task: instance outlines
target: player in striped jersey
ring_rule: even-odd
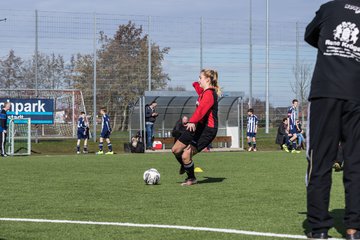
[[[288,128],[287,130],[290,135],[290,139],[289,144],[288,146],[284,145],[286,146],[283,145],[284,150],[288,152],[289,152],[288,148],[292,149],[291,150],[291,153],[299,153],[301,152],[296,150],[297,129],[296,125],[296,121],[298,118],[297,105],[298,107],[298,101],[299,100],[295,99],[292,101],[292,105],[288,110]]]
[[[107,114],[106,108],[102,108],[101,107],[100,112],[102,116],[102,128],[100,136],[99,145],[99,152],[98,150],[97,154],[103,154],[103,143],[104,139],[106,140],[109,151],[105,154],[113,154],[112,145],[110,140],[111,130],[110,123],[110,119],[108,115]]]
[[[87,144],[88,136],[87,131],[88,127],[88,123],[86,117],[85,112],[81,112],[78,122],[77,129],[78,127],[77,136],[77,154],[80,154],[80,145],[81,139],[84,139],[83,153],[88,153]]]
[[[247,130],[247,139],[249,148],[248,149],[249,153],[251,151],[257,151],[256,146],[256,135],[258,128],[258,119],[256,115],[254,115],[254,111],[251,107],[247,112],[248,113]]]

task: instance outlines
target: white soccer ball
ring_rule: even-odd
[[[146,170],[143,175],[144,182],[148,185],[155,185],[159,183],[160,179],[160,174],[156,169],[152,168],[147,170]]]

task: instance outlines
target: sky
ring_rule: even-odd
[[[107,33],[111,36],[115,31],[120,19],[124,20],[122,16],[132,16],[146,26],[147,16],[154,16],[158,17],[151,37],[162,47],[172,47],[164,62],[165,71],[170,74],[171,80],[170,86],[190,86],[187,90],[191,90],[191,83],[194,76],[198,76],[199,64],[199,17],[205,17],[204,64],[208,67],[213,67],[221,71],[223,88],[228,91],[235,89],[239,91],[249,92],[249,76],[248,31],[250,7],[250,0],[100,0],[70,0],[8,0],[1,3],[0,10],[0,18],[8,18],[7,22],[0,23],[0,57],[5,57],[9,49],[15,49],[16,53],[29,58],[33,54],[34,24],[34,10],[49,11],[40,13],[40,34],[39,47],[41,52],[48,51],[58,53],[66,56],[75,52],[91,52],[93,44],[92,38],[93,34],[92,20],[91,16],[77,13],[97,13],[100,17],[99,27],[112,29]],[[270,97],[276,105],[283,103],[283,98],[292,99],[289,80],[293,77],[292,69],[295,49],[294,39],[296,22],[302,23],[301,32],[305,29],[306,24],[312,19],[324,0],[269,0],[269,21],[277,26],[270,30],[271,45],[270,76],[271,80]],[[266,0],[252,0],[252,14],[254,25],[254,62],[253,85],[255,97],[264,97],[265,60],[264,56],[265,32],[264,21],[266,17]],[[309,48],[299,51],[312,65],[315,52]],[[283,45],[287,46],[290,42],[291,46],[284,52]],[[78,23],[77,16],[83,20]],[[62,14],[57,12],[67,12],[70,14]],[[288,96],[282,96],[287,90]],[[8,11],[11,16],[5,16]]]
[[[195,17],[200,16],[216,18],[248,18],[249,6],[249,0],[225,0],[221,1],[217,0],[94,0],[90,1],[84,0],[37,0],[33,1],[25,0],[2,1],[0,9],[29,10],[56,11],[79,12],[88,12],[111,13],[135,15],[170,16],[179,17]],[[269,0],[269,16],[272,21],[310,21],[314,13],[325,0]],[[252,0],[253,15],[254,19],[261,20],[265,19],[265,11],[266,0]],[[244,9],[246,9],[247,14],[244,14]]]

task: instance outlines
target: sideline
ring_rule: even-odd
[[[170,229],[184,230],[197,231],[214,232],[221,233],[227,233],[243,235],[247,235],[268,237],[272,237],[294,239],[307,239],[306,236],[300,235],[281,234],[251,231],[247,231],[232,229],[213,228],[201,227],[182,226],[174,225],[169,225],[147,224],[126,223],[116,222],[104,222],[86,221],[64,220],[35,219],[19,218],[0,218],[0,221],[24,222],[41,223],[52,223],[69,224],[92,225],[120,226],[125,227],[151,228]],[[336,238],[329,238],[335,240],[341,240]]]

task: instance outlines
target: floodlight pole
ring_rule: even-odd
[[[269,0],[266,0],[266,113],[266,126],[265,133],[269,134]]]
[[[253,68],[253,61],[252,57],[253,52],[252,35],[252,0],[249,0],[249,98],[248,107],[251,108],[252,108],[252,101],[253,95],[252,93],[253,89],[252,85],[253,81]]]
[[[96,118],[97,120],[97,115],[96,104],[97,106],[96,97],[96,87],[97,69],[97,64],[96,66],[97,58],[97,46],[96,48],[97,42],[97,38],[96,34],[97,30],[96,25],[96,13],[94,13],[94,27],[93,46],[93,89],[93,141],[96,142],[96,135],[97,123]]]

